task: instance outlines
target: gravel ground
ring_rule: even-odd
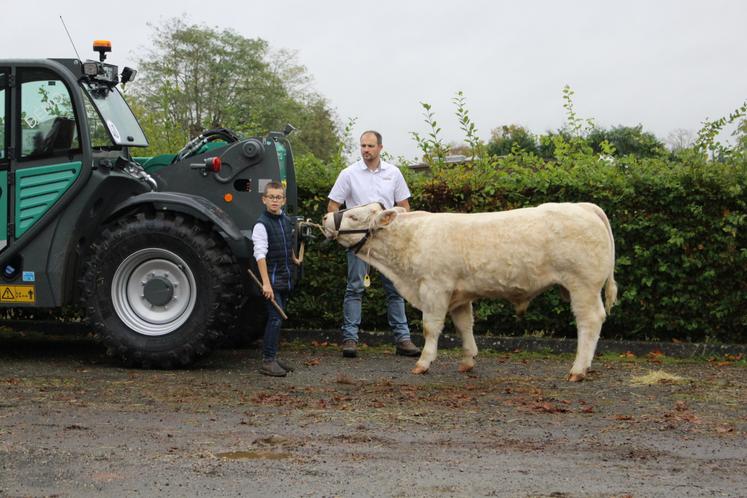
[[[315,342],[296,342],[282,345],[283,358],[297,367],[286,378],[266,378],[257,372],[259,350],[220,350],[188,371],[148,371],[123,368],[88,339],[1,332],[0,337],[0,497],[31,496],[385,496],[408,497],[442,496],[577,497],[746,496],[747,482],[747,369],[744,357],[734,354],[708,360],[675,360],[663,355],[608,354],[597,358],[587,382],[570,384],[564,380],[573,360],[571,355],[481,352],[475,371],[466,375],[457,373],[457,351],[443,351],[426,376],[410,375],[414,359],[395,356],[389,346],[365,348],[357,359],[343,359],[336,346]]]

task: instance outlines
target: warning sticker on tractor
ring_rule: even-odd
[[[0,303],[25,303],[34,304],[36,299],[35,285],[2,285],[0,288]]]

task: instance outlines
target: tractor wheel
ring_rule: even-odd
[[[248,298],[246,302],[237,312],[238,319],[233,320],[231,324],[227,324],[226,331],[221,346],[227,349],[245,349],[255,346],[258,340],[262,339],[267,318],[267,314],[263,297],[255,297],[253,296]]]
[[[104,230],[98,240],[92,244],[81,283],[84,302],[88,315],[96,330],[96,337],[106,345],[108,354],[119,357],[127,364],[147,368],[171,368],[189,364],[212,349],[221,336],[220,325],[231,321],[241,296],[238,288],[238,268],[221,238],[206,225],[178,214],[160,212],[155,214],[140,213],[118,221]]]

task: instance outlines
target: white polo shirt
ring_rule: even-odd
[[[341,171],[328,197],[333,201],[340,204],[344,203],[349,208],[376,202],[381,202],[385,208],[391,208],[398,202],[408,199],[411,195],[409,189],[399,168],[382,160],[377,170],[371,172],[362,159]]]

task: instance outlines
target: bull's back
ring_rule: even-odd
[[[438,272],[445,277],[475,285],[475,292],[485,292],[500,279],[500,285],[514,289],[532,289],[551,285],[575,278],[603,282],[610,263],[610,239],[605,225],[589,204],[551,203],[535,207],[497,212],[468,214],[454,213],[409,213],[400,220],[411,228],[410,243],[418,248],[414,251],[421,256],[412,261],[422,272],[432,273]]]

